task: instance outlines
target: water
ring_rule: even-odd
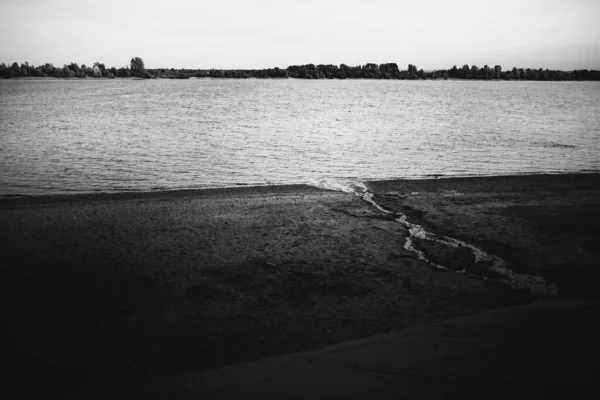
[[[321,81],[289,80],[224,80],[202,79],[178,80],[46,80],[0,80],[0,195],[29,195],[193,188],[351,180],[410,178],[437,175],[451,176],[600,171],[600,82],[375,81],[371,80]]]

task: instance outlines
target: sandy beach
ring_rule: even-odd
[[[2,286],[5,343],[14,375],[39,375],[57,388],[87,383],[131,381],[191,369],[203,369],[324,346],[483,311],[536,301],[543,297],[596,297],[599,274],[600,174],[580,174],[368,182],[374,201],[389,212],[382,212],[359,196],[299,185],[193,191],[5,199],[0,202],[0,239],[3,247]],[[399,214],[433,234],[455,238],[503,260],[506,267],[518,274],[539,277],[557,289],[553,295],[507,284],[462,245],[451,249],[431,240],[413,238],[414,246],[431,262],[448,268],[437,268],[404,247],[411,234],[407,226],[397,222]]]

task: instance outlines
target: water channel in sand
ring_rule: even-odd
[[[406,228],[409,234],[406,238],[404,248],[413,253],[420,259],[436,268],[450,271],[449,268],[431,261],[424,252],[415,247],[414,240],[426,240],[452,248],[465,248],[470,250],[474,257],[475,264],[481,265],[503,278],[492,278],[475,274],[464,269],[455,272],[460,273],[470,273],[484,279],[500,281],[505,283],[516,289],[527,289],[539,295],[551,295],[559,292],[556,284],[546,282],[542,277],[525,274],[519,274],[509,269],[501,258],[488,253],[474,245],[455,238],[426,231],[422,226],[408,221],[408,217],[404,213],[389,210],[378,204],[374,199],[373,194],[369,192],[367,187],[363,182],[355,181],[323,180],[314,185],[322,188],[350,193],[360,197],[384,213],[392,215],[396,221]]]

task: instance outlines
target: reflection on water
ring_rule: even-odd
[[[377,179],[442,175],[483,175],[600,170],[600,84],[596,82],[555,82],[386,81],[224,80],[200,79],[185,80],[51,80],[9,80],[0,82],[0,194],[50,194],[126,190],[148,190],[213,187],[273,183],[314,183],[326,179]]]

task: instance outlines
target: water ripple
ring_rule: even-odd
[[[600,171],[600,84],[596,82],[437,82],[375,81],[230,80],[192,79],[182,84],[168,80],[145,81],[50,80],[6,80],[0,82],[0,193],[37,195],[106,190],[142,190],[209,187],[272,183],[310,183],[325,178],[389,179],[444,175],[502,175],[518,173]]]

